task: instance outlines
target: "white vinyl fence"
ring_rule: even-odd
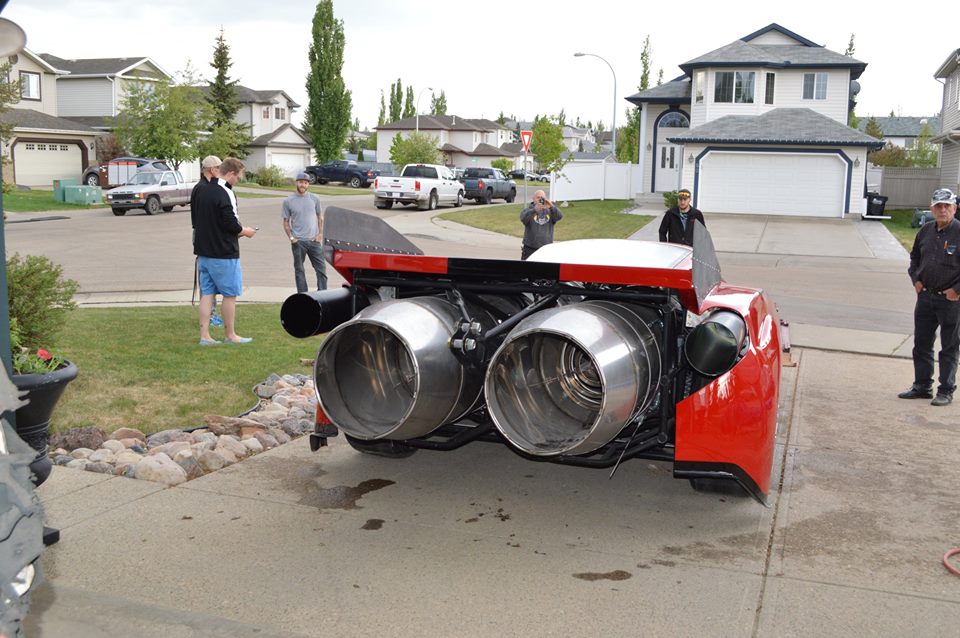
[[[550,187],[550,199],[555,202],[600,199],[632,199],[641,190],[642,180],[642,171],[638,165],[607,162],[597,162],[583,163],[571,162],[564,167],[561,173],[554,174]]]

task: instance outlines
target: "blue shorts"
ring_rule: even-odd
[[[199,256],[198,261],[200,291],[202,296],[220,294],[225,297],[236,297],[242,295],[242,274],[239,259],[224,259]]]

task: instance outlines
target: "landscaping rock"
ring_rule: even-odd
[[[262,431],[254,434],[254,439],[260,443],[264,449],[270,449],[278,446],[278,442],[277,439],[267,432]]]
[[[225,449],[229,451],[238,458],[243,458],[249,453],[249,449],[246,446],[236,439],[229,435],[224,435],[219,438],[215,451]]]
[[[142,432],[133,428],[123,427],[116,430],[110,435],[110,439],[117,440],[121,440],[131,438],[139,440],[141,442],[146,442],[146,437]]]
[[[221,455],[211,450],[208,450],[201,453],[197,458],[198,463],[205,472],[213,472],[223,468],[226,464],[225,458]]]
[[[143,480],[149,480],[171,486],[177,485],[187,480],[187,472],[163,452],[155,455],[146,457],[136,465],[135,478]]]
[[[105,462],[92,462],[87,464],[84,468],[87,472],[88,471],[106,474],[112,474],[114,467],[111,463]]]
[[[64,448],[68,450],[74,450],[78,448],[96,449],[100,447],[107,438],[105,433],[102,429],[95,427],[86,427],[82,428],[78,428],[55,434],[50,437],[49,444],[51,448]]]
[[[105,449],[110,451],[114,453],[114,454],[118,454],[126,449],[126,447],[121,441],[117,440],[109,439],[102,444],[101,449]]]
[[[251,438],[243,439],[242,444],[252,452],[250,453],[258,453],[264,451],[264,446],[255,438]]]
[[[75,459],[87,459],[93,453],[92,449],[84,447],[80,447],[70,452],[70,456]]]
[[[86,458],[92,463],[99,463],[104,462],[108,464],[115,462],[116,456],[111,450],[102,448],[94,451]]]
[[[151,435],[146,439],[146,447],[152,448],[172,442],[177,441],[191,441],[191,437],[190,433],[175,429],[162,431]]]

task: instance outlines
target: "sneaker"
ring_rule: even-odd
[[[944,406],[949,405],[952,401],[952,395],[948,394],[942,394],[938,393],[935,398],[931,401],[931,405],[936,406]]]
[[[905,399],[930,399],[934,397],[931,389],[919,388],[915,386],[911,386],[911,388],[904,392],[898,393],[898,398]]]
[[[211,316],[210,322],[210,326],[218,327],[223,326],[223,322],[222,318],[218,315],[216,311],[214,311]]]

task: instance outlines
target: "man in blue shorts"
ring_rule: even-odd
[[[209,333],[211,312],[216,294],[223,295],[222,314],[225,332],[224,343],[232,344],[249,343],[252,338],[238,336],[235,330],[236,297],[242,293],[242,274],[239,259],[239,236],[251,238],[257,233],[254,228],[244,226],[240,223],[236,197],[231,188],[242,179],[244,164],[236,158],[226,158],[220,166],[220,176],[212,180],[208,186],[198,190],[195,203],[197,210],[194,216],[195,230],[195,252],[198,257],[198,264],[201,296],[199,308],[200,328],[200,345],[215,345],[222,342],[213,339]]]

